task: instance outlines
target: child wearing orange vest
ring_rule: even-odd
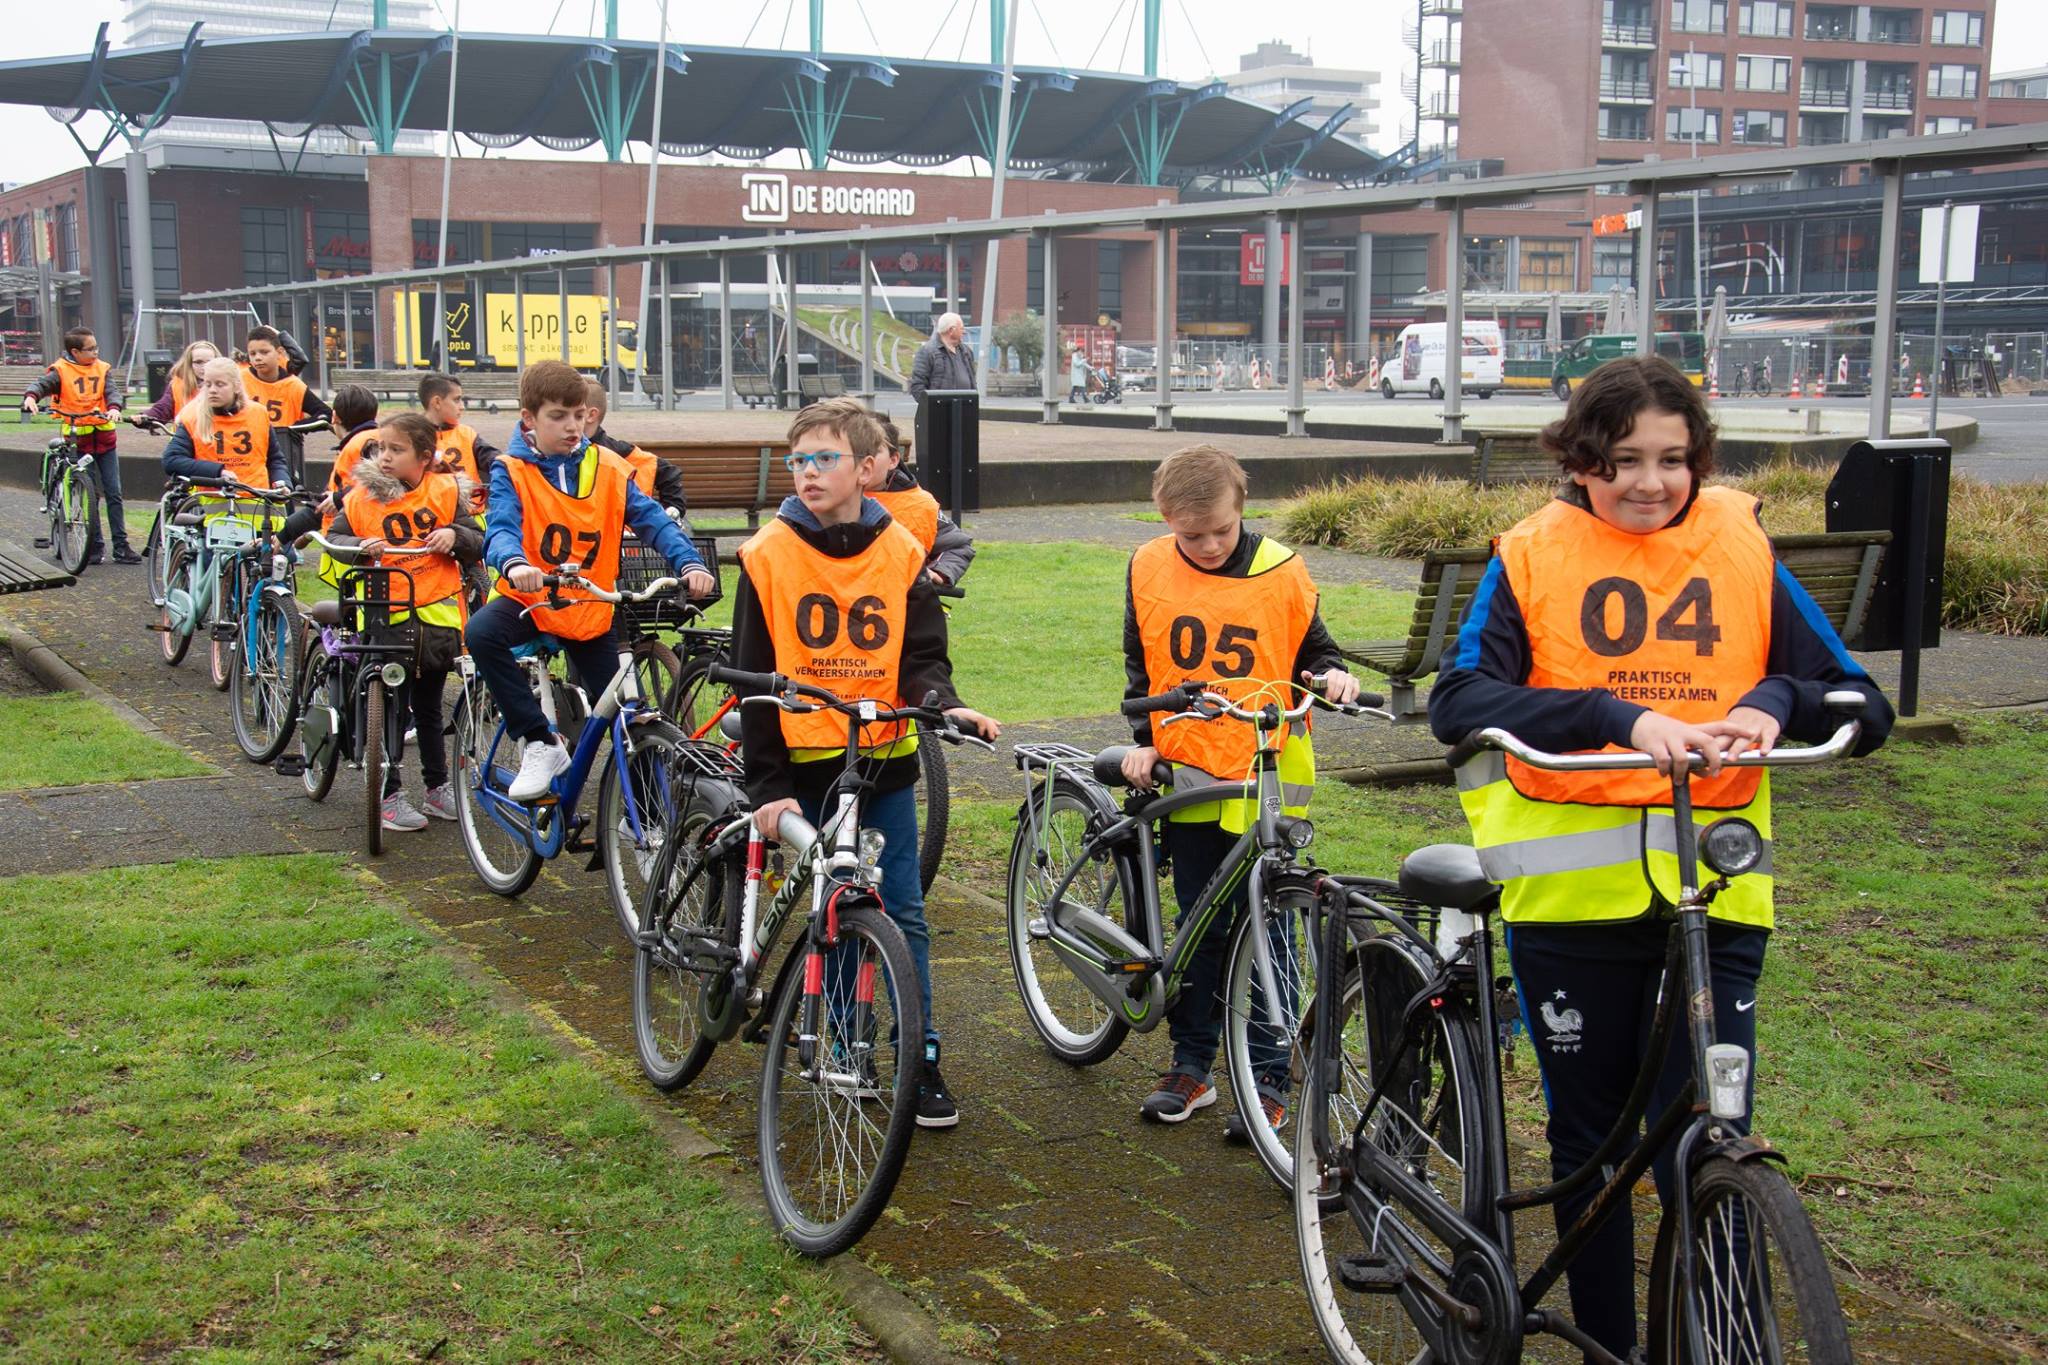
[[[739,549],[740,575],[734,602],[733,654],[736,668],[823,682],[844,698],[871,697],[887,708],[935,694],[948,716],[992,739],[1001,734],[998,724],[961,704],[953,689],[944,615],[923,571],[924,548],[861,489],[871,476],[884,438],[872,415],[855,399],[834,399],[801,409],[789,427],[790,465],[796,489],[771,522]],[[959,1112],[939,1071],[939,1037],[932,1005],[929,935],[919,874],[915,789],[919,758],[897,733],[875,735],[880,753],[870,760],[873,789],[862,810],[863,824],[882,833],[881,894],[886,913],[903,930],[915,960],[927,1031],[916,1122],[929,1129],[957,1125]],[[829,710],[800,715],[754,705],[741,708],[745,784],[763,835],[774,838],[783,814],[796,810],[816,826],[843,767],[847,728],[838,713]]]
[[[1291,707],[1298,697],[1286,684],[1315,684],[1330,701],[1352,702],[1360,690],[1319,617],[1317,590],[1298,554],[1242,525],[1248,481],[1239,461],[1218,446],[1196,445],[1174,452],[1155,471],[1152,497],[1170,532],[1136,551],[1129,570],[1124,628],[1127,698],[1147,697],[1196,679],[1237,698],[1259,692]],[[1161,759],[1173,766],[1177,787],[1216,783],[1229,795],[1161,822],[1161,841],[1171,863],[1180,924],[1244,831],[1244,782],[1254,759],[1256,738],[1250,727],[1234,721],[1188,722],[1158,727],[1145,716],[1133,721],[1135,743],[1121,766],[1131,786],[1148,790]],[[1222,1028],[1224,968],[1235,923],[1246,912],[1247,892],[1242,881],[1220,907],[1188,962],[1182,991],[1166,1017],[1173,1062],[1140,1106],[1147,1121],[1178,1124],[1216,1100],[1211,1074]],[[1291,1066],[1288,1046],[1259,1028],[1251,1048],[1262,1111],[1276,1130],[1286,1118]],[[1313,783],[1313,752],[1306,732],[1285,736],[1279,768],[1290,814],[1301,812]],[[1226,1140],[1247,1143],[1251,1138],[1235,1112],[1225,1126]],[[1277,921],[1273,925],[1275,961],[1292,960]]]
[[[289,478],[284,456],[273,440],[267,409],[247,401],[240,367],[228,357],[216,357],[201,369],[199,391],[176,415],[174,429],[160,460],[165,476],[207,479],[226,477],[256,488],[285,487]]]
[[[629,525],[641,542],[659,550],[692,597],[707,596],[717,587],[691,542],[654,501],[635,487],[623,460],[584,439],[585,378],[565,361],[537,362],[520,376],[521,423],[491,470],[485,542],[485,562],[500,575],[497,593],[470,620],[466,633],[470,654],[503,719],[508,736],[524,745],[521,766],[507,793],[514,801],[540,798],[572,759],[560,736],[552,733],[513,652],[546,631],[557,639],[593,701],[618,671],[618,648],[609,604],[566,593],[568,607],[550,606],[544,576],[573,561],[587,579],[608,590],[616,587],[622,535]]]
[[[310,418],[332,422],[332,413],[327,403],[299,377],[306,358],[288,334],[265,324],[252,328],[245,339],[248,361],[244,373],[244,386],[251,401],[265,406],[273,428],[284,428]],[[293,459],[303,447],[301,433],[278,430],[277,438],[285,452],[289,467],[302,468],[302,462]]]
[[[93,456],[99,475],[114,559],[117,564],[136,564],[141,560],[128,543],[114,425],[122,406],[119,395],[109,391],[110,364],[101,359],[95,334],[88,328],[75,328],[64,333],[64,354],[29,388],[22,402],[23,413],[34,413],[41,398],[50,397],[64,433],[73,439],[81,453]],[[96,564],[104,561],[104,548],[97,518],[88,527],[87,562]]]
[[[1836,726],[1822,700],[1831,689],[1863,691],[1861,753],[1884,742],[1893,711],[1804,590],[1774,558],[1754,497],[1704,483],[1714,464],[1715,432],[1700,391],[1664,358],[1626,358],[1603,364],[1574,391],[1565,416],[1541,434],[1567,476],[1554,500],[1501,536],[1430,698],[1429,719],[1437,738],[1453,744],[1478,728],[1497,725],[1543,751],[1634,749],[1657,756],[1658,771],[1547,773],[1492,752],[1458,769],[1460,792],[1486,874],[1500,882],[1507,948],[1547,1096],[1553,1174],[1560,1179],[1592,1157],[1619,1115],[1638,1071],[1666,960],[1669,903],[1650,864],[1671,848],[1669,764],[1698,749],[1707,764],[1691,785],[1700,820],[1741,809],[1769,837],[1769,784],[1761,768],[1722,768],[1724,758],[1771,749],[1780,737],[1820,741]],[[1755,1051],[1758,986],[1771,920],[1770,873],[1764,869],[1733,878],[1709,911],[1716,1040]],[[1567,1275],[1576,1324],[1609,1352],[1627,1359],[1636,1344],[1633,1214],[1623,1200],[1575,1259]],[[1677,1029],[1647,1110],[1659,1114],[1691,1078],[1690,1044]],[[1560,1232],[1581,1217],[1596,1187],[1553,1205]],[[1661,1198],[1671,1187],[1673,1155],[1668,1146],[1652,1165]],[[1747,1120],[1718,1120],[1743,1133]]]
[[[347,384],[335,390],[330,425],[340,442],[331,470],[325,494],[319,506],[324,519],[330,523],[352,486],[356,465],[374,443],[379,423],[377,400],[373,391],[363,384]]]
[[[421,377],[417,392],[422,412],[436,427],[440,468],[464,477],[473,488],[474,510],[480,515],[486,512],[490,471],[501,452],[464,420],[466,399],[460,377],[436,372]]]
[[[677,466],[625,440],[608,435],[602,426],[607,414],[608,396],[605,386],[595,378],[587,378],[585,437],[593,443],[618,454],[627,464],[637,488],[671,511],[687,525],[687,502],[682,474]]]
[[[419,626],[419,659],[399,694],[392,734],[414,727],[425,793],[420,808],[412,807],[404,791],[399,754],[388,754],[380,823],[385,830],[405,832],[426,828],[428,817],[454,821],[458,816],[449,777],[443,727],[446,682],[461,653],[464,611],[462,567],[482,560],[483,530],[471,513],[466,479],[435,470],[435,426],[418,413],[400,413],[386,419],[376,430],[377,454],[357,462],[340,507],[325,531],[330,540],[357,540],[365,554],[378,554],[385,565],[407,571]],[[279,533],[288,544],[320,523],[317,507],[295,512]],[[405,580],[393,578],[392,593],[403,594]]]
[[[972,537],[947,517],[932,494],[922,488],[903,462],[903,439],[893,420],[877,416],[886,441],[876,465],[872,483],[865,491],[920,540],[927,553],[926,573],[942,585],[958,584],[977,553]]]

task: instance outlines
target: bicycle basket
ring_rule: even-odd
[[[253,543],[261,534],[278,529],[287,517],[284,509],[268,503],[244,499],[229,501],[206,499],[199,504],[205,520],[205,543],[209,549],[222,550],[238,549]]]
[[[413,611],[415,592],[413,576],[407,570],[377,565],[348,567],[338,578],[337,589],[342,621],[357,633],[354,646],[359,652],[393,659],[415,667],[419,643],[419,623]]]
[[[672,570],[660,552],[630,536],[622,543],[617,587],[620,592],[639,591],[661,578],[671,576]],[[616,608],[617,625],[623,630],[629,628],[640,633],[650,633],[658,628],[675,629],[682,627],[685,618],[680,604],[674,597],[666,595],[640,603],[620,603]],[[710,537],[691,537],[699,555],[716,580],[718,576],[716,543]],[[696,600],[701,607],[719,599],[722,589],[715,589],[711,597]]]
[[[232,511],[209,517],[205,523],[205,545],[212,550],[231,550],[243,548],[255,541],[259,533],[253,521]]]

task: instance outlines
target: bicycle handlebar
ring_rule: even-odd
[[[1163,711],[1178,712],[1160,723],[1167,724],[1182,720],[1212,720],[1226,717],[1250,723],[1260,722],[1264,708],[1249,711],[1222,694],[1210,691],[1205,683],[1190,681],[1161,694],[1125,700],[1121,705],[1122,714],[1131,718]],[[1386,700],[1381,694],[1362,692],[1353,703],[1333,702],[1303,687],[1304,697],[1299,704],[1290,708],[1277,708],[1277,719],[1289,722],[1301,719],[1313,708],[1353,716],[1380,714]]]
[[[934,735],[949,742],[978,744],[993,751],[994,745],[982,736],[961,730],[945,712],[931,705],[885,708],[869,699],[845,700],[825,689],[774,673],[749,672],[714,663],[707,672],[707,678],[736,690],[747,689],[757,694],[741,698],[741,704],[772,704],[783,710],[800,713],[829,709],[857,718],[864,723],[886,723],[898,721],[918,721],[928,725]],[[809,698],[815,705],[804,705],[800,699]]]
[[[1614,771],[1656,768],[1657,758],[1641,751],[1553,753],[1532,747],[1504,729],[1489,727],[1474,731],[1450,751],[1446,761],[1453,767],[1460,766],[1480,750],[1497,749],[1532,767],[1550,771]],[[1770,767],[1810,765],[1831,761],[1847,754],[1860,735],[1860,720],[1848,719],[1823,743],[1809,747],[1746,753],[1722,759],[1722,767]],[[1860,710],[1868,703],[1864,693],[1845,689],[1826,693],[1823,704],[1831,711]],[[1706,758],[1697,751],[1688,750],[1688,770],[1705,767]]]
[[[942,598],[959,599],[964,599],[966,595],[965,589],[953,584],[935,584],[931,585],[936,595]]]
[[[301,502],[310,503],[316,500],[315,495],[303,490],[284,488],[259,488],[224,476],[206,477],[174,476],[173,483],[182,492],[210,489],[228,492],[236,496],[277,503]]]
[[[573,570],[542,575],[544,585],[552,591],[564,587],[578,589],[589,594],[591,599],[614,604],[632,604],[644,602],[656,597],[672,595],[681,584],[681,579],[672,575],[657,579],[640,590],[611,590],[600,587]]]

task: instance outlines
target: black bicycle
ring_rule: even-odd
[[[1501,1019],[1488,914],[1497,908],[1499,888],[1486,880],[1471,847],[1432,845],[1404,859],[1398,881],[1328,878],[1317,888],[1318,1002],[1341,1001],[1315,1019],[1293,1186],[1297,1247],[1314,1320],[1332,1358],[1343,1362],[1520,1360],[1526,1335],[1558,1335],[1596,1361],[1624,1365],[1543,1301],[1599,1226],[1625,1202],[1653,1159],[1676,1142],[1676,1189],[1660,1223],[1650,1270],[1649,1329],[1651,1362],[1850,1362],[1846,1324],[1821,1244],[1771,1145],[1723,1126],[1746,1115],[1751,1056],[1740,1046],[1715,1042],[1706,915],[1717,894],[1765,856],[1756,826],[1732,815],[1696,831],[1689,790],[1700,756],[1672,775],[1672,806],[1681,893],[1670,918],[1669,950],[1642,1069],[1617,1124],[1582,1168],[1535,1190],[1511,1186],[1501,1082]],[[1518,1281],[1512,1215],[1578,1194],[1599,1183],[1591,1202],[1533,1273]],[[1454,765],[1493,749],[1541,769],[1578,771],[1653,768],[1649,754],[1544,754],[1499,729],[1484,729],[1453,751]],[[1810,765],[1841,757],[1855,745],[1864,695],[1846,690],[1825,698],[1840,727],[1824,745],[1730,759],[1740,767]],[[1693,1079],[1635,1142],[1681,1011],[1693,1054]],[[1698,861],[1718,876],[1699,886]]]
[[[99,411],[81,418],[67,419],[65,434],[49,439],[43,457],[40,485],[44,502],[43,510],[48,523],[47,544],[61,568],[75,576],[83,572],[89,557],[88,548],[96,527],[102,492],[95,456],[81,452],[72,424],[106,420],[107,414]]]

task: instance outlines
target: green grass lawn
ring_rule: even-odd
[[[1938,1299],[1984,1330],[2048,1347],[2048,1148],[2039,1131],[2048,1106],[2048,1011],[2041,1002],[2048,961],[2048,716],[1966,720],[1961,748],[1898,744],[1863,762],[1780,774],[1775,779],[1778,911],[1760,1008],[1758,1128],[1789,1153],[1792,1172],[1837,1262],[1910,1299]],[[1313,800],[1317,861],[1342,871],[1389,874],[1404,851],[1426,842],[1469,838],[1451,790],[1440,787],[1362,789],[1325,781]],[[998,893],[1003,884],[1014,803],[956,801],[948,874]],[[1518,1130],[1539,1136],[1541,1112],[1511,1085]],[[1525,1046],[1522,1075],[1534,1072]]]
[[[565,1060],[526,1017],[506,1013],[336,858],[245,858],[0,881],[1,1090],[8,1096],[0,1203],[0,1314],[9,1354],[22,1359],[160,1358],[192,1351],[211,1359],[510,1360],[828,1360],[873,1358],[824,1280],[674,1157],[638,1109],[586,1060]]]
[[[16,790],[77,784],[191,776],[212,771],[182,750],[161,739],[136,730],[97,701],[81,694],[0,698],[0,790]]]

